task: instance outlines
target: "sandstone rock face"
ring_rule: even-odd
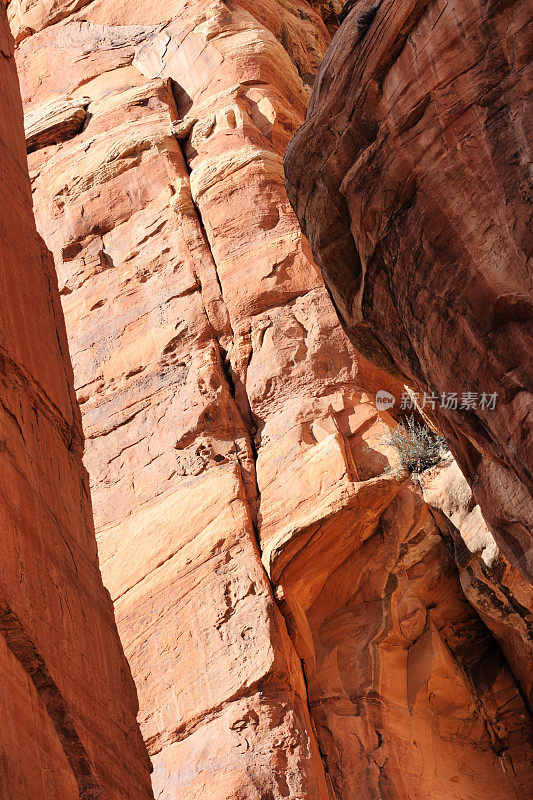
[[[530,5],[520,0],[497,4],[383,0],[380,4],[357,0],[346,5],[348,13],[323,62],[304,125],[291,144],[286,161],[288,191],[344,325],[356,347],[378,365],[402,377],[414,390],[436,396],[456,392],[460,403],[434,413],[473,489],[496,540],[510,562],[531,580],[533,576],[532,428],[531,331],[531,209],[528,164],[531,159],[531,108],[528,104],[527,69],[531,43]],[[462,393],[476,392],[478,404],[461,406]],[[481,399],[483,395],[497,395],[496,407]]]
[[[430,510],[409,482],[392,480],[386,489],[381,476],[380,496],[369,480],[359,487],[359,501],[300,537],[275,562],[274,573],[281,588],[289,626],[304,665],[310,705],[334,797],[349,800],[384,798],[459,800],[463,798],[521,797],[531,781],[528,711],[500,649],[464,595],[451,551]],[[517,648],[513,636],[507,636],[496,599],[493,609],[483,607],[483,615],[501,636],[513,658],[528,654],[528,647]],[[379,451],[379,437],[367,434],[374,450]]]
[[[30,163],[38,225],[55,256],[85,433],[102,573],[115,605],[120,634],[139,691],[141,728],[154,764],[154,795],[162,800],[345,800],[382,797],[387,800],[519,797],[528,781],[527,713],[513,673],[462,591],[447,528],[439,528],[416,487],[383,473],[396,455],[380,442],[392,419],[377,413],[369,392],[378,386],[398,392],[401,385],[355,354],[341,328],[285,192],[282,159],[287,144],[304,118],[311,84],[330,37],[319,12],[330,22],[335,2],[173,0],[165,3],[106,0],[33,6],[17,0],[9,5],[29,125]],[[76,109],[86,115],[76,131]]]
[[[260,559],[256,530],[259,507],[252,426],[269,439],[262,416],[253,423],[250,402],[264,404],[274,421],[270,461],[286,428],[271,403],[294,351],[294,368],[301,392],[314,396],[317,379],[304,363],[307,351],[319,351],[331,335],[339,341],[339,386],[327,378],[327,363],[317,365],[318,380],[340,405],[345,385],[352,391],[355,368],[285,195],[281,154],[305,111],[307,95],[296,67],[267,24],[280,36],[283,25],[302,26],[299,15],[266,4],[259,22],[245,7],[230,11],[223,3],[168,4],[91,4],[91,11],[46,27],[21,42],[18,53],[24,97],[42,145],[29,154],[39,226],[58,260],[58,272],[85,429],[102,568],[139,693],[141,727],[153,761],[155,796],[198,798],[328,798],[324,771],[310,720],[302,670]],[[316,13],[294,40],[302,74],[314,74],[328,37]],[[86,122],[80,134],[57,129],[56,121],[78,106],[85,108]],[[290,352],[281,360],[271,329],[285,332],[281,343]],[[307,412],[294,385],[295,409],[286,418]],[[277,75],[287,72],[286,86],[276,87]],[[53,124],[60,144],[52,144],[48,129]],[[327,412],[331,399],[316,400]]]
[[[136,723],[137,701],[133,683],[117,634],[112,605],[99,573],[87,477],[82,461],[83,441],[80,416],[73,389],[73,378],[53,261],[35,229],[26,159],[21,101],[5,7],[0,4],[0,226],[0,464],[1,482],[0,523],[2,534],[0,560],[0,794],[3,800],[27,800],[31,798],[148,800],[151,796],[148,758]]]
[[[499,644],[531,710],[533,706],[533,634],[531,610],[533,606],[533,587],[505,560],[483,518],[479,507],[475,502],[470,488],[456,463],[450,458],[424,473],[420,480],[422,495],[429,507],[445,539],[449,537],[453,542],[456,561],[460,571],[460,578],[463,591]]]

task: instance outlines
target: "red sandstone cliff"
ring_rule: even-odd
[[[14,49],[3,3],[0,7],[0,406],[0,524],[2,535],[0,554],[0,797],[4,800],[57,799],[147,800],[151,797],[148,759],[136,724],[137,698],[117,634],[112,606],[99,573],[87,478],[82,462],[83,439],[53,261],[35,229],[27,168],[21,101],[13,54]]]
[[[85,433],[102,572],[114,600],[120,634],[139,691],[141,728],[154,763],[154,796],[170,799],[308,800],[518,798],[529,784],[528,715],[523,695],[529,679],[515,666],[527,649],[527,590],[511,573],[488,532],[483,540],[505,577],[515,622],[488,598],[483,609],[472,591],[467,602],[463,588],[470,573],[491,588],[477,549],[456,566],[456,548],[472,544],[464,521],[472,510],[470,497],[453,511],[440,499],[438,477],[423,490],[383,473],[395,454],[380,443],[391,417],[377,414],[368,391],[387,378],[354,353],[339,324],[285,193],[281,156],[305,116],[310,87],[330,38],[317,9],[331,26],[337,3],[192,0],[29,4],[12,0],[10,9],[26,111],[27,140],[38,226],[55,256]]]
[[[422,393],[439,397],[444,393],[498,394],[495,409],[490,403],[436,409],[436,418],[472,487],[504,554],[531,581],[533,577],[532,425],[531,188],[531,7],[527,2],[473,3],[356,0],[325,58],[311,100],[306,122],[293,141],[285,161],[289,194],[348,334],[360,352]]]

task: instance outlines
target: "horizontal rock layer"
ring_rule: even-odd
[[[293,140],[285,162],[289,194],[350,338],[371,360],[405,380],[412,388],[433,398],[473,393],[473,402],[436,405],[435,416],[472,487],[494,535],[506,556],[529,580],[533,580],[533,490],[531,243],[531,115],[528,63],[531,50],[531,8],[523,1],[492,4],[386,0],[378,5],[358,0],[346,6],[348,13],[323,62],[304,125]]]
[[[163,4],[96,0],[75,8],[68,1],[26,9],[23,2],[11,2],[12,23],[19,32],[18,59],[27,111],[43,138],[29,158],[39,226],[56,259],[85,433],[102,570],[113,599],[121,636],[139,690],[141,727],[154,764],[154,796],[180,799],[307,800],[376,796],[377,786],[385,799],[424,798],[432,781],[443,799],[462,798],[480,780],[511,799],[526,781],[523,742],[527,725],[525,707],[515,681],[489,633],[463,597],[446,529],[437,528],[416,487],[383,474],[395,455],[380,443],[393,419],[376,413],[371,396],[377,386],[397,393],[403,387],[352,352],[286,197],[282,160],[287,143],[304,119],[311,84],[330,37],[317,11],[336,12],[335,3],[173,1]],[[45,138],[52,103],[85,109],[83,129],[55,144]],[[407,603],[403,635],[390,604]],[[426,553],[436,590],[423,580]],[[422,726],[424,740],[416,745],[414,721]],[[481,654],[492,667],[483,672]]]
[[[0,525],[2,532],[0,561],[0,794],[3,800],[27,800],[31,798],[147,800],[151,797],[149,763],[136,720],[137,700],[132,679],[119,641],[111,602],[100,577],[86,470],[82,464],[83,438],[53,260],[35,229],[24,139],[22,107],[15,65],[13,42],[2,3],[0,7],[0,246]]]

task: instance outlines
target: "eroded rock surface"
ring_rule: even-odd
[[[23,2],[11,2],[25,103],[43,145],[29,154],[38,224],[56,258],[85,433],[102,570],[114,602],[120,633],[139,691],[141,728],[154,764],[154,794],[162,800],[282,800],[336,800],[359,797],[407,800],[406,785],[426,800],[429,785],[439,779],[436,797],[466,799],[478,779],[497,788],[502,798],[514,798],[526,781],[525,708],[513,677],[489,633],[463,596],[453,556],[416,488],[383,474],[394,454],[375,443],[393,421],[385,414],[379,419],[369,391],[402,388],[362,358],[355,359],[285,193],[282,158],[290,138],[303,122],[311,85],[330,37],[319,11],[329,20],[335,2],[173,0],[166,3],[95,0],[76,9],[68,1],[26,9]],[[77,104],[85,110],[83,129],[55,144],[48,136],[51,102],[60,120]],[[404,636],[389,609],[392,596],[417,618]],[[408,542],[415,552],[410,562],[403,557]],[[481,653],[491,662],[487,673],[480,666]],[[415,741],[419,723],[425,739]]]
[[[111,602],[100,577],[86,470],[82,465],[83,438],[53,261],[35,228],[25,149],[22,109],[12,43],[3,2],[0,6],[0,396],[0,524],[2,535],[0,554],[0,793],[2,800],[41,798],[123,800],[148,800],[151,796],[148,758],[136,723],[137,701],[133,682],[119,641]]]
[[[457,564],[464,593],[494,636],[501,648],[531,710],[533,706],[533,587],[503,556],[484,520],[479,507],[475,502],[470,488],[456,463],[449,457],[440,464],[425,472],[419,482],[423,498],[431,509],[436,522],[444,537],[452,540]]]
[[[153,759],[155,796],[201,798],[328,797],[324,772],[310,719],[302,670],[261,562],[256,533],[259,505],[254,450],[265,437],[266,415],[276,418],[271,399],[283,381],[290,356],[280,357],[270,329],[286,331],[281,344],[298,355],[293,366],[303,392],[314,396],[317,380],[304,364],[308,350],[320,350],[332,334],[339,342],[339,387],[327,378],[327,364],[317,367],[325,395],[353,390],[354,367],[285,195],[281,154],[305,111],[307,95],[297,68],[274,34],[289,26],[299,34],[290,40],[304,75],[315,73],[328,36],[316,13],[303,22],[297,14],[266,3],[259,21],[243,6],[230,11],[224,3],[165,4],[91,4],[91,12],[46,27],[21,42],[18,53],[26,103],[38,128],[39,109],[84,104],[87,123],[78,135],[29,154],[39,226],[56,256],[85,431],[101,562],[139,694],[141,727]],[[287,432],[278,416],[269,458],[276,458],[276,441]],[[306,407],[297,399],[288,423]],[[44,145],[48,112],[39,123]],[[251,402],[266,414],[252,419]],[[315,401],[327,411],[330,400]],[[277,76],[287,74],[280,91]]]
[[[423,502],[409,479],[398,480],[381,476],[374,479],[381,489],[370,492],[370,480],[358,487],[359,502],[346,505],[342,512],[297,536],[272,564],[288,623],[306,674],[309,703],[334,797],[352,800],[380,797],[417,799],[518,798],[526,791],[531,778],[528,709],[502,651],[474,609],[479,608],[489,627],[502,639],[514,667],[519,656],[529,657],[524,670],[530,672],[531,642],[525,634],[518,649],[515,640],[528,622],[523,620],[512,635],[505,631],[506,615],[500,613],[497,597],[490,607],[480,591],[476,597],[468,584],[465,598],[445,526],[436,526],[432,507]],[[382,450],[378,422],[365,432],[373,456]],[[435,474],[427,482],[435,489]],[[358,463],[365,463],[365,449]]]
[[[492,531],[506,557],[531,581],[533,576],[532,428],[531,231],[531,114],[528,68],[531,46],[531,7],[521,0],[497,4],[471,3],[356,0],[345,7],[348,13],[323,62],[304,125],[292,142],[285,162],[289,194],[346,329],[357,348],[382,367],[400,376],[419,392],[437,399],[436,417],[472,487]],[[441,393],[457,393],[458,407],[439,408]],[[460,402],[467,391],[477,394],[477,404]],[[497,394],[495,409],[486,397]]]

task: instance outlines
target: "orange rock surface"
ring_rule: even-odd
[[[528,792],[532,774],[529,712],[512,673],[493,637],[463,593],[452,550],[435,522],[431,507],[423,503],[411,483],[390,479],[387,493],[383,478],[376,478],[381,484],[381,498],[370,480],[358,487],[358,501],[300,537],[276,561],[272,569],[281,588],[289,626],[305,669],[309,704],[335,799],[370,800],[376,797],[413,799],[518,798]],[[519,648],[498,619],[494,627],[514,655],[531,655],[530,644]]]
[[[136,723],[137,703],[133,682],[118,637],[111,602],[100,578],[87,477],[82,461],[83,442],[81,420],[73,389],[73,378],[53,261],[35,228],[25,150],[22,108],[14,58],[14,49],[3,2],[0,6],[0,360],[0,524],[3,537],[0,552],[0,797],[4,800],[93,800],[148,800],[151,796],[148,758]]]
[[[55,256],[85,434],[102,574],[113,599],[120,634],[139,692],[141,728],[154,765],[154,796],[163,800],[344,800],[381,797],[392,800],[516,798],[528,784],[527,713],[512,670],[463,593],[454,557],[416,486],[383,473],[396,456],[379,442],[393,420],[373,407],[370,391],[402,387],[352,352],[285,193],[282,158],[289,140],[304,119],[311,85],[330,38],[319,11],[331,25],[336,2],[211,0],[57,2],[34,5],[12,0],[10,10],[26,111],[30,166],[38,226]]]

